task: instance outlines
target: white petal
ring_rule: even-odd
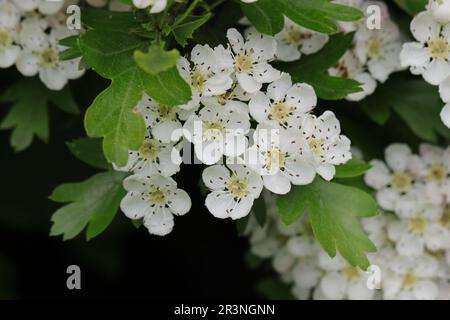
[[[317,104],[317,97],[313,88],[313,87],[305,83],[296,84],[286,92],[286,103],[291,106],[295,106],[297,111],[304,113],[310,112]]]
[[[428,82],[433,85],[438,85],[450,76],[450,63],[447,61],[440,59],[434,59],[429,65],[423,73],[422,75],[424,79]]]
[[[205,204],[210,213],[217,218],[224,219],[229,217],[229,210],[235,206],[235,202],[231,195],[222,191],[214,191],[206,196]]]
[[[49,89],[54,90],[60,90],[66,85],[68,81],[67,79],[59,70],[50,68],[45,68],[47,69],[41,69],[39,73],[39,77],[41,80]]]
[[[423,43],[428,41],[432,39],[436,39],[439,35],[440,29],[440,24],[433,18],[432,14],[426,11],[423,11],[414,17],[411,23],[410,28],[412,33],[417,40]]]
[[[292,80],[290,75],[286,73],[283,73],[281,77],[277,80],[270,84],[267,89],[267,97],[277,102],[283,101],[288,91],[292,86]]]
[[[450,101],[450,77],[449,77],[446,79],[440,84],[439,89],[440,96],[442,100],[446,103],[449,103]]]
[[[334,166],[330,164],[324,164],[317,167],[316,172],[324,179],[327,181],[329,181],[333,179],[336,172]]]
[[[155,0],[150,11],[150,13],[157,13],[161,12],[165,9],[167,4],[167,0]]]
[[[219,190],[224,189],[230,178],[230,172],[225,166],[221,165],[215,165],[206,168],[202,174],[202,178],[205,185],[209,188],[213,190]]]
[[[257,92],[252,98],[249,103],[249,107],[250,113],[254,119],[258,122],[262,122],[266,120],[267,120],[268,113],[270,109],[270,101],[268,97],[262,92]]]
[[[371,167],[366,173],[364,177],[366,184],[372,187],[377,190],[382,188],[389,184],[391,177],[390,172],[386,165],[382,161],[374,159],[370,163]]]
[[[291,184],[289,179],[279,172],[278,173],[271,175],[263,176],[263,179],[265,188],[271,191],[276,194],[286,194],[290,191],[291,187]]]
[[[301,48],[302,52],[307,55],[315,53],[322,49],[324,45],[328,42],[329,36],[321,33],[313,33],[311,37],[310,38],[305,40]]]
[[[253,77],[246,73],[236,73],[236,77],[242,89],[249,93],[255,93],[261,89],[262,85],[262,84],[256,81]]]
[[[323,277],[320,283],[320,287],[325,296],[330,299],[339,300],[344,299],[347,288],[347,284],[345,280],[342,276],[337,273],[329,273]]]
[[[167,208],[161,208],[152,214],[148,215],[144,218],[144,224],[151,234],[160,236],[164,236],[168,234],[172,231],[174,224],[174,217]]]
[[[18,57],[16,62],[16,66],[20,73],[24,75],[25,76],[34,76],[38,73],[39,67],[38,63],[40,58],[36,55],[30,52],[22,52]]]
[[[433,282],[429,280],[422,280],[424,281],[419,281],[416,285],[414,289],[414,295],[416,299],[421,300],[434,300],[437,296],[439,291],[437,285]]]
[[[160,122],[156,124],[151,128],[152,134],[154,138],[164,143],[168,143],[172,141],[172,136],[177,130],[181,130],[182,128],[181,123],[178,121],[163,121],[165,122]]]
[[[269,83],[274,81],[280,78],[281,76],[281,72],[273,68],[270,64],[264,63],[260,63],[256,65],[255,65],[253,69],[253,76],[256,81],[262,83]]]
[[[243,51],[244,49],[244,39],[240,33],[234,28],[230,28],[232,29],[228,29],[227,33],[227,37],[234,52],[237,54]]]
[[[405,144],[394,143],[387,147],[385,151],[385,156],[386,162],[390,168],[397,172],[403,171],[407,168],[408,164],[411,159],[412,155],[411,149]]]
[[[190,209],[191,207],[191,200],[189,196],[186,191],[180,189],[176,189],[178,190],[173,191],[168,198],[168,203],[169,207],[174,214],[179,215],[183,215],[187,213]]]
[[[450,128],[450,104],[446,104],[440,113],[440,117],[443,123],[449,128]]]
[[[147,201],[143,200],[141,195],[137,192],[128,192],[125,197],[121,200],[120,207],[122,211],[128,218],[133,219],[138,219],[142,218],[151,211],[150,205]]]
[[[351,300],[369,300],[373,299],[374,291],[367,288],[365,281],[360,281],[352,283],[349,283],[348,288],[348,298]]]
[[[0,68],[8,68],[14,64],[15,63],[20,52],[20,47],[14,45],[7,48],[1,49],[0,50]]]
[[[412,66],[422,66],[426,64],[430,57],[429,51],[422,44],[415,42],[411,42],[409,43],[405,43],[400,54],[400,60],[403,67]]]

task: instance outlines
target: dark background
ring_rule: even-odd
[[[110,227],[101,235],[90,241],[86,241],[83,233],[73,240],[64,242],[61,237],[49,237],[51,215],[60,206],[47,199],[54,187],[61,183],[82,181],[97,171],[74,158],[64,143],[85,135],[82,125],[82,112],[77,116],[65,114],[54,106],[50,106],[50,140],[48,144],[35,140],[30,148],[17,154],[9,145],[10,131],[0,131],[0,298],[60,298],[176,298],[191,299],[258,298],[254,289],[258,276],[247,269],[243,258],[248,247],[248,240],[238,237],[235,223],[214,218],[203,205],[204,200],[197,188],[202,166],[193,166],[175,177],[181,187],[190,193],[193,204],[192,210],[185,216],[175,218],[175,227],[171,234],[163,238],[149,235],[145,228],[136,229],[124,215],[119,212]],[[83,79],[71,83],[71,88],[82,111],[108,83],[89,72]],[[82,289],[69,291],[66,287],[66,269],[72,263],[81,267]],[[0,93],[17,78],[16,70],[1,70]],[[9,109],[9,105],[0,105],[0,115],[2,119]]]

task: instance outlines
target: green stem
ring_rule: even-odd
[[[202,0],[194,0],[189,6],[182,16],[179,18],[177,22],[174,26],[174,27],[182,23],[193,11]]]
[[[209,6],[210,10],[212,10],[216,8],[216,7],[220,5],[224,2],[226,1],[224,0],[217,0],[214,2]]]

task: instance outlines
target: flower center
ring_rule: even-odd
[[[425,218],[421,217],[415,217],[408,220],[408,224],[409,230],[415,234],[423,234],[427,228],[428,224],[428,222]]]
[[[241,177],[233,176],[230,181],[227,185],[226,188],[231,194],[235,199],[240,199],[244,197],[248,194],[248,182],[247,178],[243,177]]]
[[[176,118],[176,108],[174,107],[169,106],[161,104],[158,107],[158,114],[160,119],[163,120],[175,120]]]
[[[397,173],[392,176],[391,180],[391,184],[394,189],[398,192],[400,193],[405,192],[408,190],[411,185],[412,181],[412,179],[408,174],[404,173]]]
[[[307,140],[309,147],[314,154],[318,156],[321,156],[323,153],[323,149],[324,143],[323,139],[319,139],[312,137],[311,137],[307,139]]]
[[[311,34],[303,32],[301,29],[292,25],[287,29],[286,41],[288,44],[298,46],[302,45],[304,41],[310,38],[311,38]]]
[[[275,172],[283,168],[284,168],[286,160],[286,153],[283,152],[278,149],[273,149],[266,152],[265,157],[265,163],[264,167],[268,169],[271,172]]]
[[[368,44],[368,56],[371,58],[378,58],[382,57],[384,53],[383,46],[383,39],[380,37],[375,37],[371,39],[371,40]]]
[[[0,48],[7,48],[12,45],[13,40],[9,32],[1,30],[0,31]]]
[[[432,57],[432,58],[439,59],[447,59],[450,53],[450,46],[446,39],[440,38],[439,39],[433,40],[428,43],[429,50]]]
[[[152,139],[146,139],[143,144],[139,150],[139,154],[146,160],[149,161],[155,161],[157,158],[160,152],[160,148],[159,144],[156,140]]]
[[[359,279],[361,275],[360,270],[356,267],[350,266],[352,265],[348,265],[341,270],[341,271],[345,278],[350,281],[354,281]]]
[[[428,173],[427,175],[429,180],[439,182],[443,182],[446,180],[447,176],[447,174],[443,166],[441,165],[433,165],[428,168]]]
[[[161,206],[165,206],[167,201],[167,194],[158,188],[156,190],[149,192],[149,195],[148,200],[151,204]]]
[[[214,141],[222,139],[223,135],[223,133],[225,129],[222,123],[218,121],[213,121],[211,122],[205,122],[204,138],[208,141]]]
[[[56,64],[59,60],[58,56],[58,52],[53,48],[46,48],[48,49],[44,49],[40,54],[40,64],[43,66],[52,66]]]
[[[191,75],[191,82],[193,87],[199,90],[202,90],[207,77],[206,76],[202,71],[198,70],[195,70]]]
[[[292,112],[293,108],[282,102],[272,104],[271,109],[269,114],[269,118],[273,119],[281,123],[285,123]]]
[[[404,274],[402,281],[402,287],[405,289],[410,289],[414,288],[417,282],[417,278],[415,274],[411,272],[406,272],[408,273]]]
[[[238,72],[248,72],[252,71],[253,67],[253,62],[252,58],[248,55],[244,54],[238,54],[235,58],[235,65]]]

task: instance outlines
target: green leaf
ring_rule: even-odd
[[[109,32],[123,32],[127,30],[131,32],[136,31],[142,29],[142,25],[145,21],[144,17],[134,12],[114,12],[109,10],[88,8],[84,8],[82,11],[81,18],[83,24],[90,29],[97,29]]]
[[[351,160],[344,164],[337,166],[336,167],[336,172],[335,177],[338,178],[350,178],[357,177],[362,175],[371,168],[371,165],[361,160],[353,159],[351,159]]]
[[[242,3],[241,8],[244,14],[256,28],[259,32],[270,35],[274,35],[278,33],[283,30],[284,24],[284,17],[282,12],[281,7],[277,1],[269,0],[261,0],[250,4]]]
[[[64,240],[68,240],[74,238],[87,226],[86,236],[88,240],[94,238],[106,229],[113,219],[119,207],[120,202],[126,192],[122,187],[122,181],[127,174],[113,171],[107,172],[99,173],[84,181],[79,183],[62,184],[55,189],[50,197],[53,201],[67,204],[56,211],[52,216],[51,220],[53,224],[49,235],[56,236],[62,235]]]
[[[134,57],[136,62],[138,66],[148,73],[152,75],[156,75],[164,71],[166,71],[176,66],[177,61],[180,57],[178,50],[174,49],[167,51],[164,50],[163,44],[159,45],[154,43],[150,46],[149,51],[145,53],[137,49],[134,53]]]
[[[336,24],[336,21],[356,21],[362,18],[363,16],[362,12],[356,8],[342,5],[331,2],[328,0],[277,0],[282,9],[283,13],[289,18],[295,22],[309,29],[324,33],[334,33],[338,31]]]
[[[145,123],[142,116],[133,112],[135,107],[142,97],[144,92],[157,101],[170,106],[180,105],[189,101],[191,97],[191,91],[189,86],[181,77],[175,67],[154,76],[146,73],[136,65],[133,55],[136,50],[142,50],[148,45],[147,41],[137,36],[119,32],[112,33],[101,30],[94,30],[81,35],[79,42],[80,48],[88,64],[98,73],[104,77],[112,80],[112,84],[97,97],[87,111],[85,118],[85,127],[89,137],[103,137],[103,149],[107,160],[121,166],[126,164],[129,150],[137,150],[142,144],[146,131]]]
[[[269,299],[276,300],[292,300],[293,298],[291,293],[291,289],[289,285],[281,281],[280,277],[273,277],[265,279],[258,283],[256,288],[258,292]]]
[[[64,46],[68,48],[59,53],[59,56],[60,60],[64,60],[62,61],[74,59],[82,56],[82,53],[79,48],[78,43],[78,36],[72,36],[61,39],[59,42],[60,46]]]
[[[267,219],[267,211],[265,202],[263,197],[261,195],[259,198],[255,200],[252,209],[253,214],[256,220],[261,227],[264,227]]]
[[[450,135],[450,129],[442,127],[442,123],[439,115],[443,105],[439,95],[437,87],[428,84],[420,78],[412,77],[408,74],[404,73],[399,73],[394,75],[387,81],[383,84],[379,86],[373,95],[367,98],[362,102],[363,110],[371,119],[380,124],[385,124],[389,117],[392,110],[400,116],[414,133],[420,138],[432,142],[437,142],[438,134],[447,137]]]
[[[102,149],[102,144],[101,139],[85,138],[80,138],[66,143],[69,149],[75,157],[84,162],[96,168],[105,169],[111,168],[104,156]]]
[[[428,0],[394,0],[395,3],[404,10],[411,15],[415,15],[421,11],[425,10],[426,5],[428,4]]]
[[[354,266],[359,266],[365,271],[370,264],[366,256],[366,252],[374,252],[376,248],[361,228],[356,217],[369,217],[377,214],[377,203],[370,195],[356,188],[322,180],[318,177],[313,183],[307,186],[296,186],[287,195],[278,197],[277,204],[279,213],[284,223],[289,224],[296,220],[307,210],[315,237],[330,256],[334,258],[337,249],[348,262]]]
[[[318,96],[323,99],[328,100],[334,100],[341,99],[352,93],[361,91],[360,84],[355,80],[329,76],[328,69],[336,65],[340,59],[352,44],[354,33],[343,34],[341,33],[332,36],[324,48],[317,53],[309,56],[304,57],[299,61],[288,63],[281,63],[276,66],[280,69],[290,74],[295,82],[305,82],[313,86]]]
[[[49,123],[48,106],[50,103],[69,113],[74,114],[78,113],[78,108],[72,97],[70,90],[66,87],[60,91],[54,91],[47,89],[37,78],[23,78],[10,86],[0,97],[0,102],[8,102],[12,103],[12,108],[0,124],[0,129],[12,129],[10,141],[11,146],[17,151],[21,151],[27,148],[32,142],[35,135],[42,141],[47,142],[49,138],[49,130],[48,121]]]
[[[203,25],[211,18],[211,14],[209,13],[199,16],[190,16],[183,20],[183,22],[178,24],[176,20],[173,26],[170,31],[173,35],[178,43],[183,47],[187,45],[187,40],[193,37],[195,31]]]

